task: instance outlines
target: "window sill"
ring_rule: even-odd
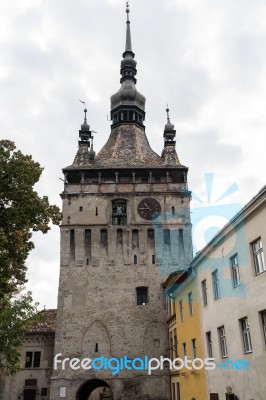
[[[255,274],[257,274],[254,276],[258,276],[266,272],[266,270],[262,271],[257,273],[255,270]]]
[[[234,289],[242,285],[241,281],[240,283],[236,284],[238,285],[233,285],[233,287]]]

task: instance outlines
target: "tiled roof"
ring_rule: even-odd
[[[151,149],[145,131],[136,125],[132,124],[125,124],[113,128],[108,140],[98,154],[93,160],[89,159],[87,149],[80,147],[73,163],[69,168],[71,169],[76,168],[157,168],[169,166],[176,167],[181,167],[177,155],[170,157],[161,157]]]
[[[42,310],[41,313],[43,317],[42,321],[31,327],[27,330],[28,333],[32,333],[51,332],[55,332],[56,328],[56,323],[57,309],[49,309],[45,310]]]

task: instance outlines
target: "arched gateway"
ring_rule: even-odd
[[[113,400],[113,396],[112,391],[110,387],[105,381],[98,379],[90,379],[81,385],[78,390],[76,396],[76,400]]]

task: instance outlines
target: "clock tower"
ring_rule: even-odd
[[[169,355],[166,321],[167,317],[162,283],[171,272],[188,268],[192,255],[190,215],[189,211],[190,193],[187,188],[187,176],[188,168],[180,164],[176,151],[175,129],[171,122],[167,108],[167,122],[163,131],[164,145],[162,154],[158,155],[151,149],[145,131],[145,97],[136,90],[136,62],[131,43],[129,10],[127,6],[126,44],[121,63],[121,87],[111,98],[111,133],[106,143],[97,155],[93,149],[92,132],[87,121],[86,108],[84,121],[79,132],[79,146],[74,162],[63,170],[65,180],[64,189],[61,195],[63,204],[63,219],[61,227],[61,258],[55,355],[61,360],[70,359],[98,358],[98,368],[72,368],[69,362],[60,363],[53,373],[50,398],[54,400],[61,397],[78,400],[105,398],[117,400],[137,399],[165,400],[170,398],[170,373],[167,367],[155,370],[149,375],[147,370],[132,368],[122,365],[116,373],[110,368],[100,367],[101,359],[120,359],[126,357],[130,364],[135,358],[144,359]]]

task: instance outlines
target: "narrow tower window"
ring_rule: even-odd
[[[163,230],[164,244],[170,246],[170,231],[169,229],[165,229]]]
[[[90,264],[91,252],[91,230],[89,229],[85,229],[84,242],[84,256],[86,260],[86,265],[88,265]]]
[[[102,250],[104,250],[104,254],[105,252],[107,255],[108,246],[108,233],[107,229],[101,229],[100,234],[100,245]]]
[[[70,231],[70,257],[73,261],[75,258],[75,231],[76,230],[72,229]]]

